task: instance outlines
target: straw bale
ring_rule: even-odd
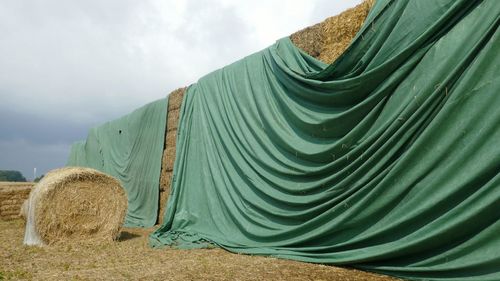
[[[0,182],[0,196],[8,195],[12,195],[20,193],[29,193],[31,189],[34,185],[34,183],[30,182],[25,182],[21,183],[15,182]]]
[[[9,202],[11,202],[11,204],[22,204],[27,197],[28,199],[29,193],[25,193],[23,194],[16,194],[9,197],[3,201],[4,203]]]
[[[173,163],[175,162],[176,152],[176,146],[171,146],[173,147],[169,147],[166,151],[166,162],[165,160],[166,166],[166,171],[172,171],[173,169]],[[174,132],[176,132],[175,130]]]
[[[180,113],[180,109],[175,109],[173,110],[168,112],[167,125],[167,131],[169,131],[176,130],[178,126],[179,115]]]
[[[319,57],[323,47],[322,24],[320,23],[313,26],[308,27],[297,32],[291,35],[290,37],[292,41],[296,46],[315,58]]]
[[[4,205],[0,207],[0,211],[4,214],[8,213],[9,211],[13,211],[18,213],[19,212],[20,204],[11,204],[9,205]]]
[[[183,88],[181,88],[177,89],[170,93],[169,98],[169,103],[168,110],[171,111],[169,110],[179,109],[181,106],[183,100],[183,96],[185,91],[187,88],[185,87]]]
[[[174,140],[173,144],[171,141],[166,141],[166,145],[167,149],[165,148],[162,163],[162,170],[160,178],[160,198],[159,202],[158,223],[162,224],[163,220],[163,216],[165,205],[168,199],[168,196],[170,192],[170,186],[172,177],[172,173],[173,165],[175,157],[175,138],[170,137],[170,140]],[[167,139],[171,133],[176,133],[176,131],[169,131],[167,134]]]
[[[175,161],[175,154],[177,130],[179,119],[180,110],[185,92],[187,87],[176,89],[176,90],[169,94],[169,103],[167,121],[167,128],[165,138],[165,143],[163,152],[161,173],[160,180],[160,194],[158,220],[160,224],[163,220],[163,211],[170,192],[170,186],[174,161]]]
[[[14,209],[16,210],[12,210],[4,212],[2,215],[6,217],[17,216],[19,215],[19,208]]]
[[[167,171],[165,175],[165,183],[160,190],[159,210],[158,223],[161,224],[163,223],[163,215],[165,211],[167,202],[170,194],[171,188],[171,183],[173,172],[171,171]]]
[[[168,148],[175,147],[176,143],[177,130],[173,130],[169,132],[166,137],[166,147]]]
[[[25,197],[13,198],[6,200],[4,200],[2,205],[21,205],[24,201],[26,199],[26,195]]]
[[[0,191],[0,198],[7,198],[18,197],[22,197],[30,193],[31,189],[31,188],[26,187],[28,189],[24,190],[25,187],[23,187],[23,189],[10,191]]]
[[[336,60],[347,48],[361,27],[375,1],[373,0],[366,0],[353,8],[347,10],[338,15],[328,18],[324,21],[318,24],[295,33],[290,36],[293,43],[310,55],[326,63],[330,64]]]
[[[93,169],[76,167],[67,167],[49,172],[35,187],[30,197],[31,203],[30,208],[34,208],[35,223],[37,231],[44,243],[49,244],[62,241],[87,240],[116,240],[124,220],[127,208],[127,200],[126,195],[119,181],[110,176]]]
[[[173,171],[175,159],[175,154],[176,150],[175,147],[171,147],[167,148],[167,154],[168,156],[165,163],[166,163],[166,171]]]
[[[6,221],[10,220],[14,220],[19,218],[19,215],[18,214],[14,214],[12,215],[8,215],[2,216],[2,219]]]
[[[0,182],[0,219],[5,220],[9,220],[19,218],[19,213],[23,202],[27,199],[32,188],[35,183],[27,182]]]
[[[5,188],[18,188],[26,186],[31,187],[35,184],[32,182],[16,182],[0,181],[0,190],[2,190]]]

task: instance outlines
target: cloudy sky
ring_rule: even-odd
[[[270,45],[276,40],[356,5],[362,0],[335,1],[329,0],[250,0],[240,1],[218,0],[66,0],[1,0],[0,5],[0,169],[20,170],[28,179],[33,179],[33,168],[37,167],[38,175],[54,168],[65,166],[71,143],[85,138],[89,128],[121,116],[151,101],[164,97],[172,90],[192,83],[205,74]]]

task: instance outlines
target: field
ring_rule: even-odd
[[[149,248],[147,244],[147,235],[153,229],[124,229],[118,242],[99,244],[82,243],[76,244],[59,244],[43,247],[31,247],[23,246],[24,224],[22,220],[0,221],[0,280],[17,280],[21,279],[32,280],[319,280],[338,280],[342,281],[353,280],[384,281],[397,280],[389,277],[368,273],[356,270],[323,265],[303,263],[272,258],[233,254],[220,249],[190,250],[181,250],[167,249],[157,250]]]

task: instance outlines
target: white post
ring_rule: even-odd
[[[33,182],[36,178],[36,169],[37,169],[35,166],[34,171]]]

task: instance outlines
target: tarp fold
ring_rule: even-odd
[[[148,104],[122,117],[91,129],[85,141],[73,144],[67,166],[75,166],[90,167],[113,176],[120,181],[126,192],[128,200],[128,209],[125,221],[125,226],[134,227],[151,227],[156,223],[157,219],[159,192],[159,183],[165,135],[168,101],[167,97]]]
[[[298,50],[287,37],[268,48],[205,76],[187,90],[182,107],[177,139],[177,152],[172,187],[164,224],[150,238],[151,246],[158,247],[168,245],[190,248],[214,244],[234,252],[267,255],[309,262],[343,264],[411,279],[426,280],[500,280],[500,147],[500,129],[499,24],[500,6],[496,0],[377,0],[362,29],[346,52],[334,64],[326,65]]]

